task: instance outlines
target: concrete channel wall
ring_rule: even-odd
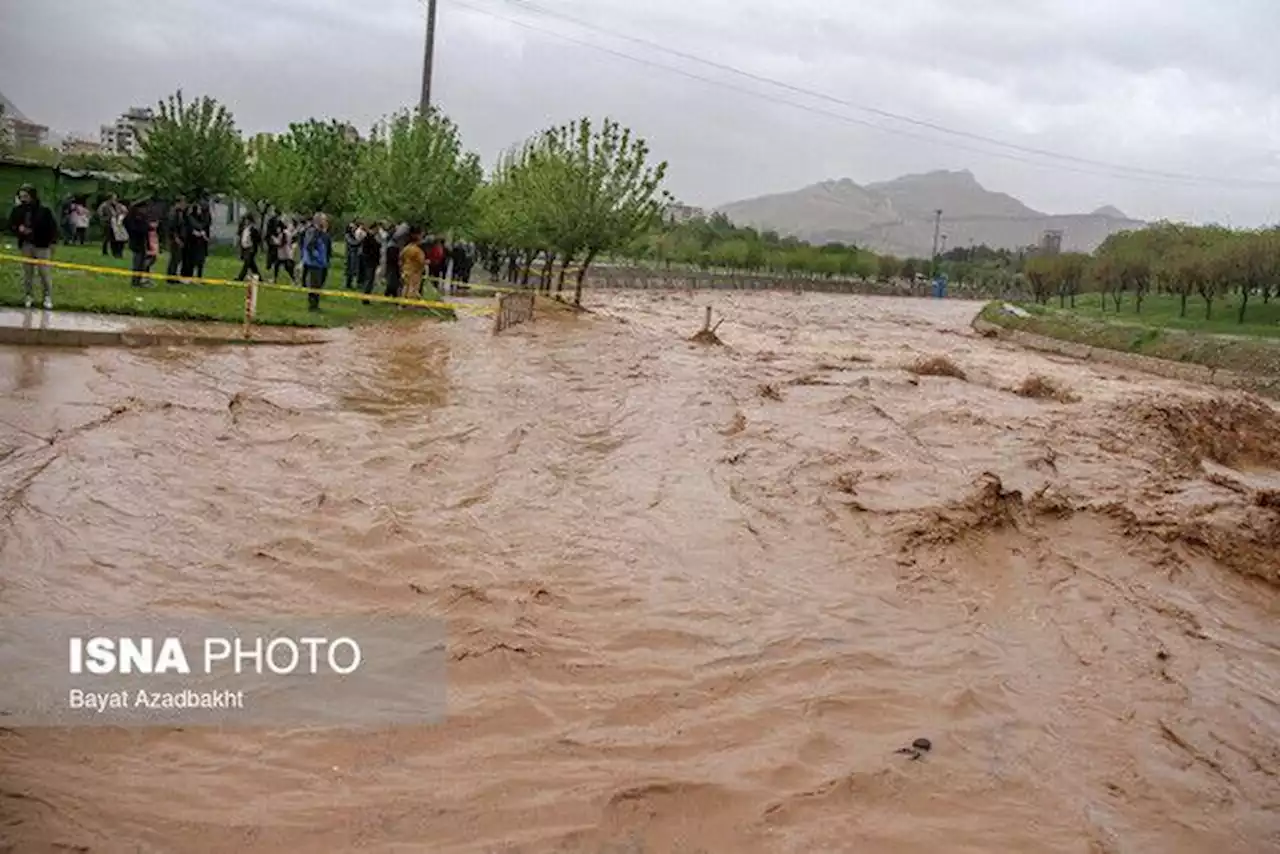
[[[1243,374],[1192,363],[1178,362],[1061,340],[1020,330],[1009,329],[976,317],[972,328],[983,334],[992,334],[1030,349],[1144,372],[1172,379],[1214,386],[1225,389],[1247,391],[1280,400],[1280,377],[1259,376]]]

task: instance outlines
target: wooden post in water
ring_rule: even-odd
[[[244,328],[243,333],[246,339],[251,337],[252,324],[256,313],[257,291],[257,278],[251,277],[246,281],[245,296]]]

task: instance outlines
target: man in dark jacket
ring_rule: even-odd
[[[150,253],[149,244],[151,219],[147,200],[139,200],[134,202],[125,219],[125,228],[128,235],[128,242],[132,258],[131,268],[135,273],[131,283],[134,287],[151,287],[150,282],[141,275],[150,271],[151,266],[155,259]]]
[[[452,262],[452,277],[455,282],[465,284],[469,283],[473,261],[471,252],[466,244],[459,242],[453,245],[450,254],[450,258]]]
[[[40,202],[36,188],[31,185],[24,185],[19,192],[18,204],[11,212],[9,219],[9,229],[17,236],[20,254],[33,261],[49,261],[52,257],[52,248],[58,236],[58,222],[52,211]],[[24,263],[22,279],[25,295],[25,307],[31,308],[33,301],[33,283],[38,271],[43,287],[43,306],[45,310],[52,310],[52,289],[51,268],[45,264]]]

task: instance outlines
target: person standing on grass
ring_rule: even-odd
[[[360,290],[367,294],[372,292],[376,279],[382,247],[377,234],[374,230],[367,231],[360,229],[357,234],[361,237],[356,262],[359,272],[358,284]]]
[[[287,219],[281,222],[276,239],[275,259],[273,267],[273,283],[278,282],[279,273],[282,268],[289,277],[291,283],[296,284],[294,253],[298,239],[295,224]]]
[[[328,217],[322,213],[317,213],[303,237],[301,251],[304,285],[313,291],[308,295],[309,311],[319,311],[319,291],[324,288],[332,256],[332,238],[328,232],[329,224]]]
[[[85,245],[90,221],[90,212],[88,208],[79,198],[73,200],[70,212],[70,219],[74,237],[74,242],[78,245]]]
[[[406,223],[390,229],[386,240],[385,259],[385,294],[390,297],[397,297],[401,295],[402,285],[400,255],[408,235],[409,229]]]
[[[242,267],[235,280],[243,281],[251,274],[261,280],[261,273],[257,264],[257,254],[262,242],[261,234],[254,222],[254,218],[250,215],[246,215],[241,218],[238,233],[238,244],[242,261]]]
[[[97,216],[102,228],[102,235],[101,254],[106,257],[110,251],[114,254],[115,233],[114,226],[117,217],[119,205],[116,196],[113,192],[97,207]]]
[[[175,202],[166,219],[166,225],[169,253],[169,259],[167,269],[168,283],[173,284],[178,284],[177,277],[181,271],[185,249],[186,225],[186,202],[185,197],[179,196]]]
[[[64,243],[69,245],[73,242],[74,236],[74,232],[71,220],[71,210],[74,204],[74,197],[66,197],[63,201],[61,206],[59,219]]]
[[[426,258],[421,246],[422,230],[416,226],[410,228],[406,240],[406,245],[400,252],[401,281],[403,288],[402,295],[408,299],[421,299],[422,285],[426,267]]]
[[[188,220],[188,234],[186,266],[183,275],[203,279],[210,243],[210,236],[212,232],[212,215],[207,201],[201,201],[193,204]]]
[[[17,236],[20,254],[28,259],[49,261],[52,257],[52,249],[58,237],[58,223],[52,211],[40,202],[36,188],[28,183],[20,189],[17,204],[10,213],[9,229]],[[41,264],[23,263],[22,278],[26,308],[32,308],[34,278],[39,275],[43,288],[43,309],[52,310],[52,284],[51,267]]]
[[[113,257],[122,259],[124,248],[129,240],[125,222],[129,210],[124,204],[117,201],[115,204],[110,226],[111,240],[111,252]]]
[[[344,232],[344,242],[346,250],[345,261],[345,290],[351,290],[363,282],[361,245],[364,235],[359,219],[353,219],[347,226]]]
[[[155,262],[159,247],[159,242],[155,222],[149,215],[147,201],[139,200],[134,203],[125,220],[129,247],[132,255],[131,268],[135,274],[130,281],[133,287],[144,288],[152,286],[150,281],[141,274],[149,273]]]

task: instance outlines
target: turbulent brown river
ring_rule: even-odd
[[[975,303],[824,296],[593,294],[594,315],[551,314],[493,337],[485,320],[343,331],[322,347],[140,350],[0,349],[0,614],[424,615],[448,622],[448,717],[438,725],[363,731],[209,728],[0,729],[0,852],[728,852],[1251,854],[1280,851],[1280,416],[1257,398],[1024,351],[970,330]],[[724,318],[721,347],[690,343],[708,303]],[[966,378],[913,374],[904,367],[940,355]],[[1058,400],[1013,393],[1032,374],[1057,384]],[[917,760],[896,751],[920,737],[933,743]]]

